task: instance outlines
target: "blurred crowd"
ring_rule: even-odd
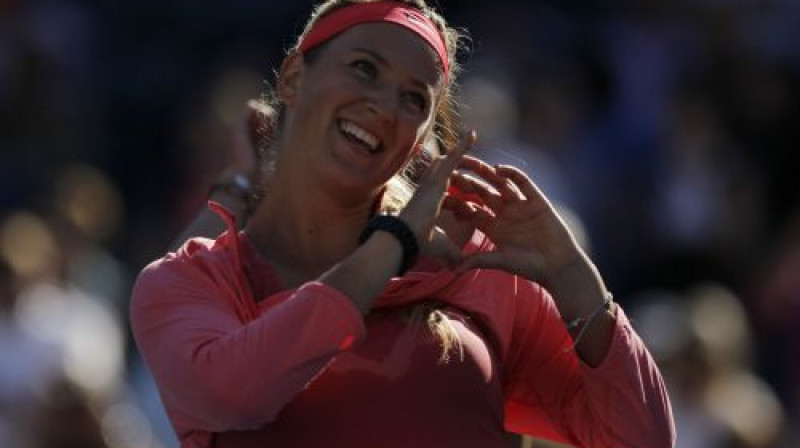
[[[800,246],[800,125],[800,3],[794,0],[504,0],[497,2],[438,0],[451,22],[469,30],[472,37],[460,89],[463,121],[479,130],[478,155],[494,162],[512,163],[524,169],[562,210],[659,362],[668,384],[677,423],[679,448],[786,448],[800,446]],[[0,448],[163,448],[177,446],[150,377],[131,340],[126,317],[130,288],[139,269],[164,253],[183,225],[202,207],[208,186],[226,161],[227,130],[249,98],[259,97],[310,9],[310,2],[240,0],[236,2],[36,0],[0,0]],[[525,440],[525,446],[548,447],[546,442]]]

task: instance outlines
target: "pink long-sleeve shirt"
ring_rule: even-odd
[[[476,270],[457,276],[424,261],[404,277],[391,280],[373,308],[377,311],[365,320],[348,298],[334,289],[316,281],[285,291],[266,262],[260,258],[244,234],[230,230],[215,240],[195,239],[142,270],[134,289],[130,313],[135,339],[156,380],[165,407],[183,447],[343,446],[419,447],[434,446],[484,447],[510,446],[506,430],[583,447],[667,448],[674,445],[675,431],[669,401],[659,370],[618,306],[613,341],[604,362],[593,368],[582,364],[570,348],[572,342],[548,292],[534,283],[497,270]],[[403,310],[426,299],[441,303],[463,345],[463,354],[453,353],[448,363],[440,363],[440,342],[423,326],[408,325]],[[466,253],[491,248],[491,242],[478,232],[464,249]]]

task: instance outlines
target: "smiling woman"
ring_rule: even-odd
[[[303,151],[285,151],[279,162],[276,177],[295,169],[309,171],[326,193],[343,195],[342,199],[362,201],[365,197],[374,198],[378,189],[414,156],[414,147],[421,143],[434,122],[433,105],[441,89],[440,70],[426,43],[407,30],[393,24],[369,23],[346,30],[333,39],[308,64],[300,52],[292,53],[284,62],[277,90],[287,114],[282,136],[285,143],[292,142]]]
[[[143,270],[132,293],[131,316],[135,339],[155,378],[182,447],[443,446],[480,447],[512,446],[509,431],[587,447],[668,447],[674,443],[674,425],[661,376],[646,349],[605,287],[600,275],[549,202],[529,178],[512,166],[491,166],[466,154],[476,137],[474,131],[456,140],[450,90],[458,68],[454,58],[459,35],[422,1],[329,1],[319,6],[278,70],[273,114],[261,115],[254,110],[249,120],[261,121],[275,156],[268,176],[260,177],[245,124],[235,133],[235,150],[246,163],[223,174],[223,182],[212,190],[212,206],[229,228],[214,239],[194,237]],[[408,166],[425,167],[416,188],[401,188]],[[256,207],[241,200],[257,181],[265,191]]]

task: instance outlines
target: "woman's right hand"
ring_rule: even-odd
[[[273,134],[276,114],[274,109],[262,102],[250,99],[240,115],[230,127],[229,132],[228,162],[225,167],[217,176],[209,192],[209,199],[221,204],[229,211],[235,215],[238,223],[242,226],[254,211],[257,205],[258,197],[257,193],[263,189],[260,150],[267,146]]]
[[[230,161],[224,172],[243,174],[254,182],[259,178],[259,169],[260,165],[259,148],[264,147],[273,134],[273,126],[276,113],[271,107],[264,103],[256,100],[250,100],[240,118],[236,121],[231,130]]]
[[[435,225],[441,212],[443,202],[450,178],[464,156],[471,148],[477,138],[477,133],[473,130],[463,136],[457,147],[447,155],[440,156],[434,160],[420,181],[417,190],[406,206],[398,216],[411,228],[418,240],[421,254],[431,257],[450,267],[457,265],[461,258],[461,250],[443,230]]]

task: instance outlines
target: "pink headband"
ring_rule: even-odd
[[[390,1],[376,1],[370,2],[358,3],[343,7],[321,17],[313,26],[299,45],[299,52],[304,53],[353,26],[364,23],[375,22],[390,22],[404,27],[414,32],[425,40],[437,53],[442,63],[446,82],[449,76],[449,62],[446,47],[434,23],[426,16],[418,10],[398,2]]]

